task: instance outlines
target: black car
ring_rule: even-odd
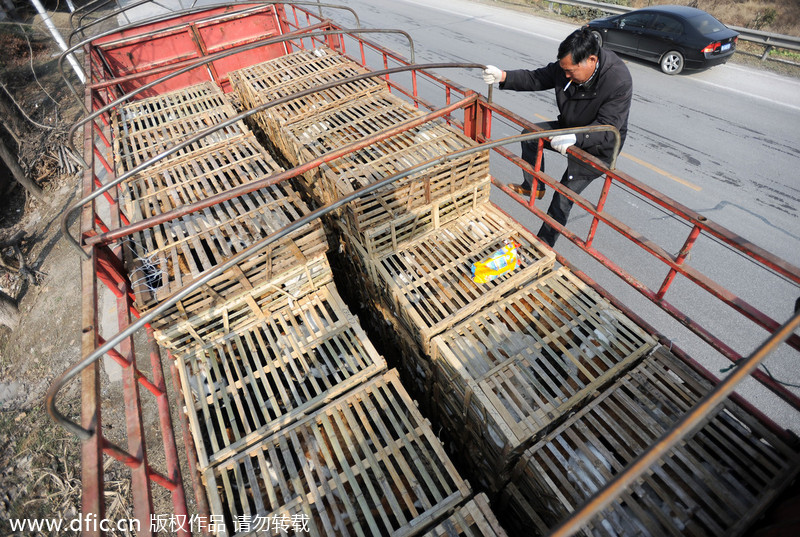
[[[587,24],[603,46],[624,54],[658,62],[663,72],[667,74],[678,74],[685,68],[704,68],[724,63],[733,55],[739,34],[727,27],[709,14],[699,9],[683,6],[658,6],[635,10],[627,13],[593,20]]]

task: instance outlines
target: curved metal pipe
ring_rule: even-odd
[[[75,29],[74,18],[76,14],[81,13],[81,21],[86,16],[90,14],[113,1],[114,0],[92,0],[86,4],[78,7],[69,14],[69,24],[74,33]]]
[[[511,143],[548,137],[553,133],[561,134],[590,132],[594,127],[579,128],[521,134],[481,144],[432,159],[399,173],[366,186],[338,200],[313,211],[295,222],[256,242],[251,246],[220,265],[203,273],[200,277],[152,310],[142,316],[135,322],[108,340],[104,344],[89,355],[69,368],[56,379],[48,390],[45,403],[47,411],[53,420],[66,430],[85,440],[90,438],[93,432],[84,428],[63,415],[56,407],[56,398],[62,387],[87,367],[93,364],[122,341],[134,334],[137,330],[151,322],[178,302],[237,264],[302,227],[350,202],[365,196],[397,181],[451,160]]]
[[[189,9],[158,16],[115,28],[86,39],[73,46],[69,47],[64,53],[60,55],[57,64],[61,76],[72,94],[86,111],[85,104],[65,75],[63,67],[63,59],[68,54],[86,45],[94,40],[147,24],[151,24],[169,20],[179,16],[221,7],[227,7],[231,5],[223,3]],[[296,4],[292,2],[264,1],[256,0],[242,0],[236,4],[250,4],[254,6],[284,4]],[[360,21],[353,8],[332,4],[325,4],[326,7],[348,10],[352,13],[356,21],[357,28],[360,28]],[[248,8],[238,11],[231,11],[231,13],[243,13],[252,8]],[[181,22],[164,29],[172,28],[186,24]],[[312,2],[297,2],[297,4],[312,4]],[[141,4],[137,3],[127,7],[127,9]],[[70,36],[68,44],[75,33],[75,30]],[[153,0],[143,0],[148,2]]]
[[[344,146],[338,147],[290,169],[247,183],[237,186],[195,202],[184,204],[176,208],[125,226],[87,237],[84,242],[88,246],[110,243],[143,230],[169,222],[186,215],[282,182],[319,167],[323,164],[346,156],[365,147],[382,141],[451,113],[458,109],[469,105],[477,101],[478,96],[474,93],[445,107],[421,116],[416,116],[392,127],[368,136]]]
[[[402,33],[408,38],[412,59],[414,55],[414,45],[411,36],[402,30],[384,29],[343,29],[341,30],[322,30],[311,32],[302,31],[295,33],[286,34],[233,49],[223,51],[198,59],[198,61],[171,72],[122,96],[78,121],[70,128],[67,138],[67,144],[74,154],[79,155],[74,146],[73,138],[77,129],[118,105],[123,103],[133,96],[175,77],[217,60],[236,54],[261,47],[302,38],[355,33]],[[88,168],[88,163],[79,157],[84,168]],[[88,111],[84,105],[84,110]]]
[[[205,4],[200,7],[192,7],[135,22],[123,27],[119,27],[112,31],[112,34],[124,29],[141,26],[149,23],[172,19],[182,15],[205,11],[222,7],[232,7],[232,3],[221,3],[217,4]],[[352,8],[338,4],[323,4],[309,0],[293,1],[265,0],[241,0],[233,3],[233,5],[273,5],[277,4],[298,5],[311,5],[348,10],[355,18],[357,27],[361,27],[359,18]],[[142,0],[121,7],[77,29],[73,30],[68,39],[69,44],[78,31],[82,31],[92,26],[146,3],[160,4],[153,0]],[[89,39],[95,39],[101,36],[96,36]]]
[[[150,166],[185,147],[202,139],[216,131],[229,126],[249,116],[266,109],[291,100],[358,80],[375,77],[409,70],[449,68],[485,68],[484,64],[457,64],[444,63],[440,64],[429,64],[402,66],[372,72],[364,73],[311,88],[265,103],[209,128],[166,150],[104,185],[76,203],[66,211],[62,218],[61,227],[64,237],[86,257],[90,257],[83,249],[78,241],[69,233],[68,222],[73,212],[122,182]],[[70,138],[74,132],[70,131]]]

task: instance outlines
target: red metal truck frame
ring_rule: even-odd
[[[480,95],[422,69],[481,68],[479,64],[454,64],[414,65],[405,58],[362,37],[365,30],[343,29],[299,6],[306,3],[254,3],[192,11],[113,31],[82,42],[87,80],[82,103],[90,114],[71,131],[83,127],[83,158],[87,164],[82,181],[83,200],[73,207],[63,222],[68,236],[69,215],[80,209],[81,278],[83,291],[82,324],[82,360],[56,381],[48,394],[48,409],[57,420],[83,438],[82,456],[83,512],[104,516],[103,487],[103,463],[107,454],[130,467],[135,515],[143,524],[141,535],[150,534],[149,523],[153,514],[152,484],[170,490],[175,516],[188,517],[160,351],[147,324],[151,377],[137,365],[131,330],[140,315],[133,303],[133,294],[122,264],[119,240],[157,219],[130,225],[118,207],[116,187],[121,178],[101,182],[97,166],[101,166],[112,179],[116,175],[108,157],[110,149],[109,112],[122,98],[136,99],[212,79],[229,92],[228,72],[245,65],[258,49],[259,62],[304,46],[304,39],[325,44],[347,55],[346,44],[355,39],[359,53],[348,57],[369,67],[368,54],[379,56],[385,68],[371,76],[382,76],[391,89],[430,111],[420,122],[443,116],[464,130],[466,134],[569,198],[594,218],[585,239],[555,223],[529,199],[521,199],[494,176],[491,181],[536,216],[558,228],[564,236],[736,364],[744,358],[717,336],[664,299],[676,275],[680,275],[768,332],[783,335],[766,343],[767,353],[784,340],[796,351],[800,351],[800,338],[776,321],[684,262],[701,234],[709,235],[752,259],[758,265],[800,285],[800,270],[620,171],[573,147],[571,154],[605,174],[605,182],[597,204],[575,194],[540,171],[540,160],[534,169],[502,146],[519,139],[492,140],[491,129],[496,120],[532,130],[541,147],[545,135],[523,118],[495,104]],[[107,341],[98,331],[98,281],[116,294],[119,330],[106,354],[122,366],[128,443],[127,449],[113,444],[103,435],[98,354]],[[603,210],[614,183],[625,186],[691,226],[680,253],[673,255]],[[600,221],[669,268],[658,290],[652,290],[606,256],[592,244]],[[393,129],[268,179],[158,217],[163,221],[297,175],[398,131]],[[167,473],[159,473],[148,464],[148,449],[144,438],[140,398],[150,392],[157,402]],[[56,395],[62,384],[81,374],[82,411],[80,425],[69,422],[56,410]],[[561,255],[557,259],[667,345],[669,340],[622,304]],[[753,368],[753,376],[800,412],[800,398],[765,374]],[[417,89],[420,78],[442,89],[445,106],[439,109],[421,98]],[[734,394],[735,401],[760,417],[779,436],[788,434],[751,404]],[[715,384],[720,381],[673,344],[671,350]],[[186,423],[182,424],[192,478],[196,479],[192,441]],[[95,200],[102,195],[107,200],[111,216],[105,221],[99,216]],[[199,514],[209,514],[201,486],[194,482]],[[411,89],[402,88],[389,75],[410,72]],[[606,493],[613,495],[623,485],[615,481]],[[170,58],[161,52],[163,42],[170,42]],[[173,381],[180,393],[178,374],[172,370]],[[456,110],[463,114],[463,121],[457,120]]]

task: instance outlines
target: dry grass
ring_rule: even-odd
[[[631,7],[639,8],[651,5],[676,4],[692,5],[710,13],[725,24],[787,35],[800,36],[800,3],[796,0],[630,0]]]

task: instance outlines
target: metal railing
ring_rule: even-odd
[[[687,263],[688,256],[697,243],[700,236],[712,237],[753,260],[762,268],[773,271],[800,287],[800,268],[777,257],[687,207],[651,188],[621,171],[610,168],[598,159],[573,146],[568,150],[572,156],[606,177],[598,202],[594,203],[566,188],[555,179],[540,171],[541,158],[535,168],[520,158],[502,149],[497,151],[510,161],[533,175],[531,191],[535,192],[539,181],[571,200],[591,217],[592,223],[584,239],[554,220],[534,203],[536,197],[525,199],[494,178],[493,183],[523,205],[539,219],[551,226],[623,281],[679,322],[722,356],[736,364],[744,357],[707,327],[706,323],[692,317],[667,299],[666,294],[678,274],[694,284],[697,291],[705,291],[737,313],[772,334],[782,324]],[[690,230],[678,254],[674,255],[604,210],[613,183],[630,189],[687,224]],[[594,243],[598,227],[602,223],[630,241],[632,245],[648,253],[669,270],[657,290],[652,289],[628,269],[613,262],[606,252],[599,250]],[[756,371],[752,376],[795,409],[800,411],[800,397],[762,371]],[[514,123],[515,128],[537,129],[537,127],[504,108],[488,103],[478,103],[487,108],[485,115],[499,115]],[[790,347],[800,352],[800,335],[791,335],[787,340]],[[491,138],[488,131],[479,141]],[[669,343],[669,339],[663,338],[661,343]],[[541,142],[538,150],[541,157]]]
[[[775,48],[784,49],[794,51],[800,51],[800,38],[786,35],[778,34],[736,26],[726,25],[731,29],[739,33],[739,39],[742,40],[762,45],[765,47],[763,52],[760,56],[762,60],[770,59],[776,61],[786,61],[775,58],[768,57],[770,51]],[[559,4],[594,9],[611,14],[622,14],[635,10],[630,7],[587,0],[544,0],[551,4]],[[737,49],[737,53],[742,51]]]

